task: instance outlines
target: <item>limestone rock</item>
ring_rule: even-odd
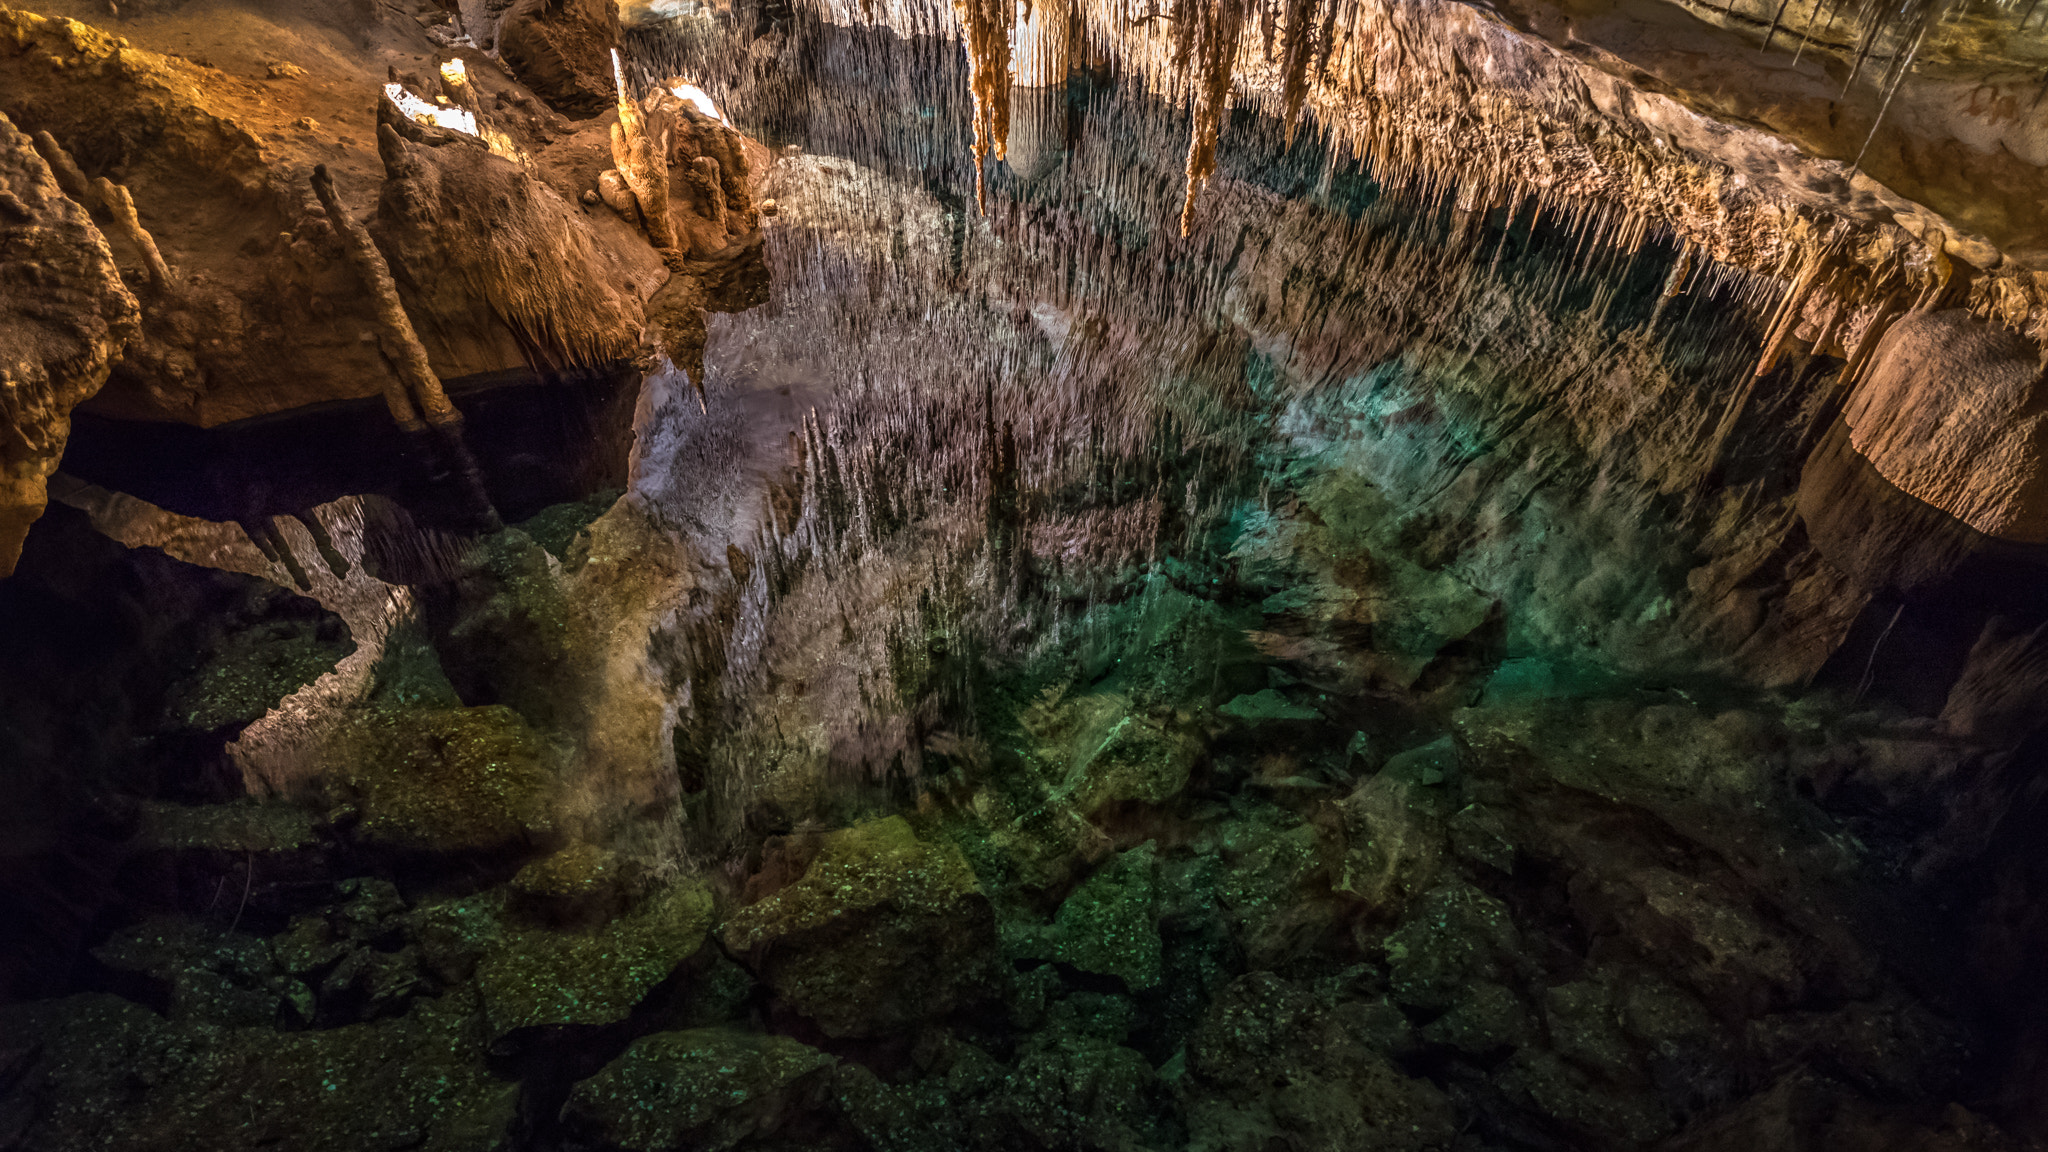
[[[28,137],[0,114],[0,390],[6,393],[0,436],[0,577],[12,573],[29,526],[43,513],[46,481],[64,450],[72,408],[101,389],[122,346],[139,330],[139,306],[119,277],[106,241],[81,205],[65,196]]]
[[[1164,975],[1155,892],[1155,855],[1151,842],[1120,854],[1102,867],[1064,901],[1037,949],[1043,958],[1062,961],[1086,972],[1119,977],[1133,990],[1155,987]]]
[[[1959,311],[1909,314],[1896,322],[1880,341],[1868,375],[1851,394],[1843,414],[1853,446],[1892,484],[1992,537],[2024,543],[2048,543],[2048,383],[2037,348],[2012,332]]]
[[[733,914],[723,929],[723,940],[793,1009],[813,1019],[830,1036],[864,1036],[906,1027],[994,995],[1000,990],[994,915],[963,855],[950,842],[922,840],[903,817],[890,817],[821,835],[815,856],[799,879]]]
[[[379,149],[388,175],[371,230],[390,263],[414,324],[442,376],[458,375],[488,367],[476,360],[475,346],[493,332],[508,346],[514,363],[529,355],[553,367],[591,366],[631,359],[638,344],[643,318],[640,302],[620,286],[649,274],[652,254],[607,249],[596,242],[582,211],[512,161],[492,153],[481,141],[457,134],[420,132],[416,143],[387,123],[380,131]]]
[[[1188,1067],[1202,1082],[1189,1096],[1190,1147],[1212,1152],[1248,1152],[1297,1139],[1302,1146],[1413,1150],[1449,1148],[1455,1131],[1449,1103],[1429,1082],[1407,1078],[1349,1028],[1344,1017],[1321,1011],[1316,996],[1269,972],[1253,972],[1237,980],[1219,997],[1190,1043]]]
[[[1249,723],[1262,723],[1278,721],[1303,721],[1321,719],[1320,714],[1313,709],[1291,703],[1276,690],[1269,687],[1254,694],[1239,695],[1217,709],[1219,713]]]
[[[368,843],[418,852],[482,851],[525,843],[552,830],[555,783],[543,742],[508,707],[496,705],[479,708],[408,709],[376,707],[353,717],[328,754],[335,759],[361,816],[353,834]]]
[[[561,112],[590,116],[603,111],[614,102],[609,52],[620,44],[621,30],[616,0],[518,0],[501,16],[496,33],[500,54],[520,79],[536,94]]]

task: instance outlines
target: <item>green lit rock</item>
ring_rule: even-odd
[[[374,709],[359,716],[343,737],[347,763],[346,782],[361,816],[355,834],[366,843],[408,850],[435,852],[487,851],[528,841],[552,829],[551,801],[556,787],[544,740],[507,707],[440,709]]]
[[[1155,904],[1154,849],[1150,842],[1121,854],[1099,870],[1065,900],[1040,945],[1045,958],[1066,962],[1085,972],[1117,976],[1133,989],[1154,988],[1163,977],[1163,955]]]
[[[1473,981],[1501,979],[1523,952],[1519,933],[1505,903],[1470,886],[1454,882],[1438,887],[1420,899],[1399,928],[1388,936],[1386,944],[1391,996],[1398,1004],[1427,1010],[1449,1010]]]
[[[829,1072],[836,1059],[791,1039],[721,1028],[656,1033],[634,1041],[620,1057],[573,1087],[563,1110],[564,1123],[605,1147],[638,1152],[686,1148],[696,1152],[721,1152],[770,1133],[808,1107],[815,1107],[831,1088]]]
[[[597,899],[615,882],[620,869],[615,854],[590,844],[579,843],[524,866],[512,881],[513,891],[529,897],[546,900]]]
[[[1428,1081],[1407,1077],[1376,1049],[1345,1011],[1332,1011],[1321,996],[1269,972],[1252,972],[1232,983],[1212,1006],[1189,1042],[1188,1065],[1196,1081],[1187,1091],[1189,1148],[1203,1152],[1259,1152],[1270,1147],[1367,1149],[1406,1152],[1450,1148],[1457,1132],[1450,1102]]]
[[[458,984],[470,980],[483,956],[498,943],[503,934],[501,893],[487,894],[423,905],[410,914],[406,933],[419,947],[423,968],[445,984]]]
[[[1426,786],[1438,785],[1454,777],[1459,769],[1460,759],[1458,750],[1452,737],[1445,735],[1430,743],[1392,756],[1381,769],[1380,775],[1389,779]]]
[[[514,909],[552,924],[593,926],[613,917],[632,904],[644,886],[642,870],[631,866],[611,851],[579,842],[526,865],[515,875],[509,887]]]
[[[1237,696],[1217,709],[1219,713],[1248,723],[1280,721],[1304,721],[1320,719],[1320,714],[1313,709],[1291,703],[1275,689],[1268,688],[1253,694]]]
[[[803,876],[733,915],[724,926],[723,939],[782,1000],[833,1036],[865,1036],[912,1025],[1001,992],[994,913],[960,850],[947,840],[922,840],[903,817],[890,817],[823,834]]]
[[[1182,731],[1170,716],[1142,712],[1129,695],[1111,692],[1091,692],[1072,696],[1054,688],[1023,709],[1018,722],[1030,739],[1029,757],[1038,764],[1055,798],[1085,817],[1106,806],[1126,802],[1161,804],[1180,794],[1203,751],[1199,741]]]
[[[1165,803],[1183,791],[1202,750],[1195,740],[1158,722],[1127,713],[1115,718],[1075,757],[1063,790],[1080,813],[1094,812],[1107,805],[1124,802]]]
[[[310,600],[278,591],[258,598],[250,610],[267,616],[224,632],[206,661],[166,691],[164,705],[166,729],[204,731],[237,730],[262,716],[282,700],[331,670],[356,647],[342,621]]]
[[[710,892],[698,885],[678,884],[649,897],[633,911],[591,931],[507,924],[485,953],[475,972],[488,1023],[496,1034],[538,1025],[605,1024],[624,1019],[642,998],[702,946],[710,928],[713,910]]]
[[[0,1008],[0,1035],[34,1053],[18,1067],[10,1102],[31,1101],[32,1110],[12,1147],[48,1152],[160,1152],[167,1149],[248,1152],[289,1148],[297,1152],[484,1152],[505,1145],[515,1115],[518,1085],[491,1077],[473,1020],[474,999],[457,995],[418,1000],[404,1016],[313,1031],[279,1032],[270,1026],[222,1027],[198,1021],[169,1021],[113,995],[88,995]]]
[[[168,993],[168,1015],[175,1020],[192,1020],[225,1025],[270,1025],[288,988],[267,940],[241,933],[225,934],[198,922],[174,917],[153,917],[116,934],[92,953],[107,969],[139,975],[154,982]]]

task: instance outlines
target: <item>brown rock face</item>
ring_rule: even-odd
[[[599,114],[614,101],[609,52],[620,43],[621,29],[615,0],[518,0],[504,15],[498,29],[498,44],[503,59],[530,89],[560,111],[590,115]]]
[[[111,363],[138,328],[138,305],[118,276],[107,242],[80,205],[65,196],[31,142],[5,115],[0,115],[0,413],[4,413],[6,435],[0,437],[0,577],[12,572],[29,526],[43,513],[46,480],[61,456],[73,407],[99,390],[108,377]]]
[[[391,116],[378,141],[388,174],[372,230],[405,292],[412,319],[437,363],[461,363],[466,348],[493,331],[503,347],[487,354],[472,370],[489,370],[489,359],[567,367],[621,361],[634,355],[642,325],[641,304],[624,286],[652,273],[657,261],[652,252],[618,252],[602,247],[591,238],[584,216],[554,190],[468,136],[414,130],[417,141],[404,139]]]
[[[1870,375],[1852,395],[1844,413],[1852,444],[1890,483],[1989,536],[2021,543],[2048,543],[2048,386],[2033,344],[2009,331],[1977,321],[1964,311],[1911,314],[1895,324],[1879,344]]]

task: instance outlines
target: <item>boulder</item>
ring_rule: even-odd
[[[1878,345],[1867,378],[1851,393],[1843,412],[1851,446],[1902,491],[1940,509],[1987,536],[2022,543],[2048,543],[2048,376],[2044,376],[2038,347],[2011,330],[1958,311],[1909,313],[1892,325]]]
[[[1384,1054],[1371,1047],[1346,1014],[1324,1011],[1318,996],[1270,972],[1253,972],[1237,980],[1218,998],[1189,1044],[1187,1065],[1198,1081],[1187,1091],[1189,1147],[1207,1152],[1252,1152],[1271,1147],[1413,1150],[1449,1148],[1456,1132],[1450,1102],[1429,1082],[1406,1077]]]
[[[1135,991],[1155,987],[1163,978],[1163,959],[1156,904],[1155,853],[1151,842],[1119,855],[1099,869],[1062,903],[1053,923],[1025,950],[1033,957],[1065,962],[1084,972],[1117,977]]]
[[[480,708],[372,708],[352,717],[331,748],[360,817],[353,834],[365,843],[407,851],[435,853],[479,852],[518,847],[548,833],[554,825],[550,803],[556,787],[544,742],[510,708],[494,705]]]
[[[655,1033],[636,1040],[618,1058],[572,1088],[562,1113],[565,1124],[607,1147],[637,1152],[687,1148],[704,1152],[721,1152],[769,1135],[810,1107],[822,1104],[831,1088],[830,1070],[837,1060],[790,1038],[718,1028]]]
[[[623,1020],[646,995],[700,949],[708,934],[713,912],[710,892],[694,884],[677,884],[647,898],[638,908],[594,930],[582,931],[508,922],[484,951],[477,968],[477,981],[489,1027],[498,1036],[525,1027],[568,1024],[599,1025]]]
[[[488,1074],[480,1041],[470,1026],[473,1001],[461,995],[421,1000],[403,1017],[312,1031],[280,1032],[270,1026],[222,1027],[197,1021],[167,1021],[128,1001],[97,994],[0,1008],[0,1035],[25,1042],[35,1051],[8,1092],[11,1106],[28,1100],[32,1112],[15,1146],[51,1152],[142,1152],[175,1147],[245,1152],[286,1147],[314,1152],[358,1152],[405,1149],[426,1152],[472,1152],[502,1146],[513,1123],[519,1086]]]
[[[798,879],[732,914],[722,932],[727,948],[744,960],[788,1007],[815,1021],[829,1036],[869,1036],[914,1025],[997,995],[1001,989],[994,913],[963,856],[950,842],[922,839],[903,817],[888,817],[819,836],[816,854]]]

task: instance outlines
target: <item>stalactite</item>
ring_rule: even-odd
[[[965,35],[973,109],[973,153],[976,170],[976,198],[978,210],[986,212],[984,161],[992,149],[998,160],[1006,159],[1010,112],[1011,64],[1010,40],[1016,17],[1016,0],[954,0],[954,9]]]
[[[1762,377],[1776,366],[1785,345],[1800,322],[1806,302],[1826,264],[1828,250],[1824,247],[1809,254],[1802,269],[1776,315],[1753,375]]]
[[[1181,0],[1176,16],[1173,62],[1176,74],[1187,77],[1192,87],[1193,126],[1185,168],[1186,186],[1180,225],[1181,236],[1190,235],[1196,196],[1216,169],[1217,144],[1230,92],[1232,77],[1245,23],[1245,0]]]
[[[1281,56],[1283,121],[1285,130],[1285,142],[1291,146],[1309,90],[1309,70],[1314,57],[1312,32],[1318,0],[1286,0]]]

